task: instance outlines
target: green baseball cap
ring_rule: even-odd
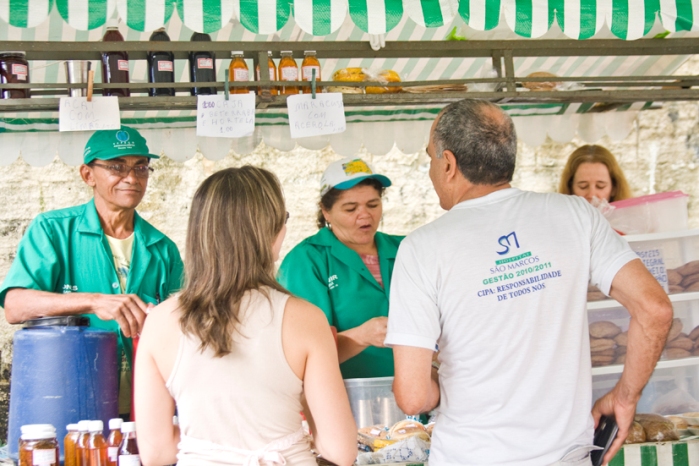
[[[144,156],[150,158],[159,158],[159,156],[150,153],[144,137],[136,130],[130,127],[122,125],[120,129],[116,130],[98,130],[91,136],[86,145],[84,151],[84,164],[87,164],[97,159],[104,160],[109,160],[120,157],[129,156]]]

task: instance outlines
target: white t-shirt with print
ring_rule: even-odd
[[[392,278],[388,329],[386,344],[434,349],[439,343],[441,400],[431,448],[430,466],[462,465],[541,466],[556,462],[575,445],[590,445],[593,437],[593,421],[591,415],[591,369],[586,301],[588,280],[608,295],[613,278],[622,266],[637,257],[600,214],[581,197],[527,192],[511,188],[459,204],[440,218],[408,235],[400,246]]]
[[[123,239],[119,239],[106,235],[112,254],[116,271],[120,284],[121,292],[124,293],[126,289],[130,267],[133,247],[134,235],[132,234],[127,238]]]

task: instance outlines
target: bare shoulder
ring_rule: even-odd
[[[287,319],[292,323],[307,326],[310,331],[316,326],[325,327],[329,327],[326,317],[318,307],[305,300],[291,296],[287,302],[285,310],[285,318]]]
[[[179,321],[181,313],[178,296],[176,295],[171,297],[151,310],[146,318],[141,338],[153,342],[162,341],[173,336],[179,337],[180,332],[179,327]]]

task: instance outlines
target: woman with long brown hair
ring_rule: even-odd
[[[303,433],[300,413],[305,406],[317,449],[326,459],[340,465],[353,464],[356,454],[356,430],[338,366],[338,357],[331,331],[322,312],[311,304],[291,296],[276,282],[274,268],[286,231],[287,214],[279,181],[270,171],[250,166],[225,169],[207,178],[196,191],[191,207],[186,245],[185,285],[181,293],[160,305],[148,315],[139,344],[136,367],[136,406],[140,455],[144,465],[172,464],[198,466],[258,464],[315,465],[308,438]],[[179,428],[171,423],[177,405]]]
[[[582,196],[590,202],[593,197],[610,202],[627,199],[633,197],[631,190],[622,170],[611,152],[602,146],[596,145],[585,145],[576,149],[569,157],[562,174],[559,185],[559,193]]]

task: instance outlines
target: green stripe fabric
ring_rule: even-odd
[[[689,458],[688,447],[686,443],[678,443],[672,445],[673,462],[673,466],[680,466],[689,465]]]
[[[459,13],[461,17],[468,26],[479,31],[490,30],[497,26],[499,22],[501,9],[501,4],[500,0],[479,0],[463,1],[459,1]]]
[[[177,11],[183,23],[189,28],[194,31],[204,33],[212,33],[217,31],[224,27],[232,18],[234,9],[233,2],[229,0],[177,0]]]
[[[403,15],[403,7],[402,0],[349,0],[349,9],[350,15],[355,25],[361,30],[370,34],[384,34],[390,31],[396,27],[400,21]]]
[[[685,30],[688,31],[692,30],[693,22],[693,15],[692,0],[677,0],[676,3],[677,13],[677,17],[675,23],[675,31],[681,31]]]
[[[312,23],[313,25],[312,34],[317,35],[326,35],[330,33],[330,28],[331,0],[313,0],[313,14]]]
[[[458,0],[404,0],[404,8],[408,16],[417,24],[421,26],[431,28],[444,26],[450,23],[458,12]]]
[[[641,445],[640,451],[641,455],[641,465],[658,465],[658,460],[657,449],[655,445],[647,446],[649,445]]]
[[[169,21],[174,10],[175,5],[172,0],[117,0],[117,9],[121,18],[124,20],[129,28],[141,32],[149,32],[162,27]]]
[[[624,449],[622,448],[614,457],[609,463],[609,466],[624,466],[625,464],[625,458]]]
[[[424,20],[424,25],[427,27],[439,27],[444,25],[444,17],[443,17],[439,0],[422,0],[421,3]]]
[[[72,27],[80,31],[91,30],[103,26],[113,13],[115,6],[114,0],[56,0],[57,9],[64,20]]]
[[[305,32],[309,34],[324,36],[335,32],[341,27],[347,13],[347,0],[294,0],[294,17],[298,26]]]

